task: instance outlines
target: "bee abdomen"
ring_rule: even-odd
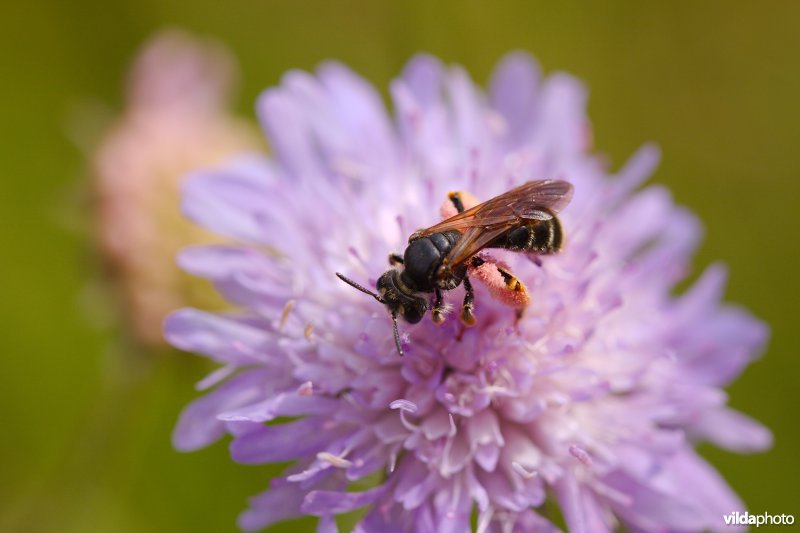
[[[548,220],[536,222],[530,226],[532,237],[527,250],[539,253],[552,253],[557,252],[561,249],[563,241],[563,235],[560,221],[556,216]]]
[[[514,251],[525,251],[543,254],[555,253],[561,249],[563,241],[563,233],[558,217],[553,217],[547,220],[534,220],[525,225],[514,229],[492,243],[488,247],[503,248]]]

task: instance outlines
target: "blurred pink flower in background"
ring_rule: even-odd
[[[179,185],[186,173],[195,169],[219,164],[233,154],[263,148],[257,132],[249,124],[232,116],[227,110],[237,75],[235,60],[223,47],[213,42],[198,40],[180,31],[168,30],[157,35],[143,47],[130,71],[127,87],[126,109],[102,140],[91,161],[95,182],[97,239],[120,288],[129,323],[136,338],[147,345],[163,345],[162,320],[169,311],[188,303],[207,304],[212,292],[182,273],[175,265],[175,253],[185,244],[219,240],[184,220],[179,211]]]

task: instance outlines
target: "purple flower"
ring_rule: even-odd
[[[543,509],[546,498],[556,500],[569,531],[611,531],[620,524],[637,531],[723,530],[723,515],[744,507],[734,493],[692,447],[701,439],[741,453],[769,447],[771,434],[756,422],[728,408],[723,388],[762,349],[768,329],[744,310],[720,303],[726,271],[714,264],[681,296],[672,295],[674,284],[685,277],[701,231],[695,216],[674,204],[666,188],[654,186],[635,191],[656,165],[657,150],[647,145],[614,175],[590,151],[591,136],[582,84],[564,73],[543,78],[529,57],[512,54],[499,65],[486,94],[478,90],[462,69],[446,67],[430,56],[416,57],[390,88],[395,117],[391,119],[374,89],[340,64],[324,64],[315,76],[300,72],[287,73],[280,88],[265,91],[257,106],[275,157],[240,159],[223,170],[197,174],[185,189],[185,213],[201,225],[241,242],[239,246],[206,246],[186,249],[178,259],[185,270],[211,280],[239,312],[221,315],[186,308],[167,320],[166,335],[176,347],[206,355],[223,365],[199,386],[215,389],[186,408],[174,435],[176,448],[193,451],[230,433],[232,459],[248,464],[290,461],[293,465],[241,514],[239,526],[250,531],[299,515],[319,515],[321,531],[334,529],[333,515],[368,507],[356,531],[468,531],[475,512],[478,531],[555,530]],[[416,229],[438,223],[438,210],[448,191],[464,189],[483,201],[531,179],[558,178],[574,184],[574,200],[560,215],[567,241],[561,254],[543,257],[541,267],[514,253],[496,253],[527,286],[533,301],[516,327],[514,310],[492,298],[486,288],[476,284],[476,327],[464,328],[452,314],[440,327],[427,318],[417,325],[400,324],[405,357],[397,356],[390,319],[383,305],[337,280],[337,271],[369,287],[388,268],[387,254],[403,251],[408,236]],[[464,294],[461,287],[444,295],[457,306]]]

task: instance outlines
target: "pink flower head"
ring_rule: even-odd
[[[178,306],[203,302],[203,289],[188,281],[174,263],[174,256],[180,248],[191,242],[220,240],[179,217],[179,184],[187,172],[221,162],[235,153],[260,148],[261,144],[254,128],[230,115],[227,108],[235,75],[235,63],[225,49],[213,43],[200,41],[178,31],[166,31],[157,35],[144,46],[131,68],[125,112],[107,133],[91,158],[95,177],[98,241],[119,284],[133,331],[139,341],[153,345],[163,344],[162,324],[165,316]]]
[[[194,450],[230,434],[232,459],[247,464],[291,461],[291,466],[240,516],[239,526],[250,531],[299,515],[319,515],[321,531],[334,529],[333,516],[367,507],[356,531],[469,531],[475,513],[478,531],[547,531],[555,528],[544,511],[545,500],[554,498],[570,531],[595,533],[623,526],[638,531],[724,530],[723,515],[744,507],[722,478],[692,448],[701,439],[741,453],[768,447],[771,434],[755,421],[727,408],[723,389],[761,349],[769,332],[745,310],[721,303],[725,271],[712,265],[690,289],[676,298],[672,287],[686,276],[701,230],[695,216],[674,204],[665,187],[637,188],[657,164],[657,150],[647,145],[614,175],[591,153],[584,87],[567,74],[541,77],[535,63],[526,55],[511,55],[500,63],[485,94],[461,70],[424,55],[413,60],[390,88],[395,118],[389,117],[375,89],[340,64],[324,64],[315,75],[290,71],[279,88],[265,91],[257,106],[275,157],[240,159],[222,170],[198,173],[185,188],[184,211],[192,220],[240,244],[186,248],[178,259],[186,271],[212,280],[239,312],[222,316],[188,308],[169,316],[165,333],[174,346],[209,356],[224,366],[200,384],[213,390],[186,408],[173,437],[177,449]],[[564,179],[574,185],[574,198],[560,215],[566,237],[562,253],[543,257],[539,267],[518,253],[492,251],[527,287],[531,303],[518,323],[513,309],[476,282],[475,326],[467,329],[452,315],[439,327],[427,317],[417,325],[399,324],[405,357],[398,356],[385,306],[336,279],[337,271],[370,288],[388,267],[387,254],[404,251],[409,234],[440,221],[438,210],[449,190],[464,190],[483,202],[530,179]],[[444,297],[457,307],[465,294],[461,286]]]

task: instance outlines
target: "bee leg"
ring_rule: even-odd
[[[465,209],[462,198],[462,193],[458,191],[448,193],[448,198],[455,208],[458,213],[462,213]]]
[[[505,304],[515,308],[518,320],[520,319],[525,308],[530,301],[530,297],[525,286],[510,270],[506,265],[485,253],[480,256],[475,256],[469,261],[468,270],[470,274],[484,283],[493,297]]]
[[[438,326],[444,322],[446,310],[443,301],[442,294],[440,289],[437,288],[434,290],[435,296],[434,304],[432,310],[432,319]]]
[[[404,264],[404,260],[402,256],[396,253],[393,253],[389,255],[388,260],[390,265],[393,266],[400,265]]]
[[[475,197],[469,193],[464,191],[456,191],[448,193],[448,199],[444,201],[440,208],[440,213],[443,220],[451,217],[473,207],[479,203]]]
[[[469,326],[475,325],[476,319],[473,313],[474,305],[474,291],[468,277],[464,277],[463,282],[466,292],[462,307],[461,320],[464,325]]]

